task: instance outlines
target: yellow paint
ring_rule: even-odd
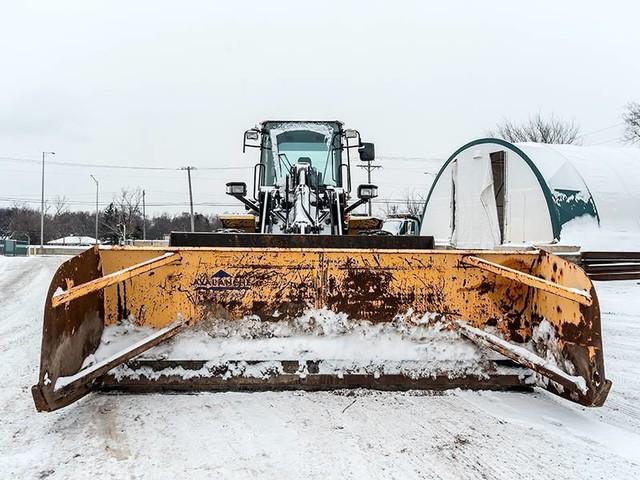
[[[413,311],[414,317],[428,313],[447,313],[451,316],[469,320],[475,327],[494,325],[508,338],[514,335],[529,339],[533,311],[558,325],[566,321],[577,324],[584,319],[579,304],[529,287],[519,282],[464,264],[462,258],[469,254],[550,280],[571,288],[590,289],[591,283],[582,270],[557,257],[553,258],[563,271],[552,280],[552,264],[539,253],[437,251],[415,250],[348,250],[257,248],[182,248],[176,249],[123,248],[99,251],[104,275],[150,259],[172,250],[180,251],[181,263],[161,267],[105,289],[105,323],[112,324],[118,320],[118,312],[125,312],[139,324],[158,328],[168,325],[179,315],[196,322],[206,318],[236,318],[255,313],[268,320],[277,313],[295,315],[304,309],[325,307],[348,311],[352,316],[376,322],[391,320],[394,315]]]
[[[463,319],[474,327],[495,329],[507,341],[522,343],[532,341],[537,354],[546,359],[554,358],[560,367],[585,378],[589,391],[582,404],[592,405],[602,401],[609,387],[605,378],[597,297],[589,279],[578,266],[544,252],[503,252],[495,251],[249,248],[197,248],[116,247],[109,249],[92,249],[62,265],[52,281],[46,309],[43,348],[43,370],[59,376],[77,369],[84,358],[76,353],[97,348],[96,330],[127,317],[141,325],[162,329],[180,317],[191,324],[222,319],[239,319],[246,315],[256,314],[264,321],[298,316],[307,309],[324,307],[372,322],[384,322],[409,313],[415,321],[426,313],[443,314],[447,320]],[[68,280],[87,293],[70,299],[65,308],[53,308],[50,301],[56,288]],[[574,288],[589,292],[593,304],[583,306],[572,298],[562,298],[555,287],[549,291],[549,285],[560,285],[564,294]],[[534,333],[544,319],[552,326],[551,337],[536,343]],[[465,263],[464,258],[474,256],[498,266],[496,272]],[[159,261],[168,252],[178,253],[171,258],[178,261],[159,266]],[[80,261],[87,269],[77,267],[70,273],[67,264]],[[547,388],[562,394],[550,383]],[[515,271],[505,276],[505,268]],[[88,330],[72,326],[87,325]],[[146,271],[141,265],[155,267]]]

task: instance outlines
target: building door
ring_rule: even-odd
[[[506,188],[505,183],[506,176],[505,165],[505,158],[506,156],[504,151],[500,151],[496,152],[490,153],[491,168],[492,170],[494,191],[496,207],[500,232],[500,242],[505,243],[505,237],[504,233],[505,229],[505,192]]]

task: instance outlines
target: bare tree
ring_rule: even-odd
[[[419,217],[422,213],[425,202],[425,198],[414,191],[406,193],[402,201],[386,201],[383,210],[386,217],[399,214],[407,214]]]
[[[141,215],[142,191],[139,187],[133,190],[122,189],[120,196],[114,199],[114,201],[125,217],[130,218]]]
[[[113,200],[103,213],[102,218],[102,228],[106,233],[105,237],[114,243],[120,239],[124,241],[131,238],[140,238],[142,231],[142,214],[141,210],[142,198],[142,191],[139,187],[133,190],[122,189],[119,196],[114,196]]]
[[[410,214],[410,215],[419,217],[422,213],[426,199],[423,196],[418,194],[414,191],[406,195],[405,201],[405,205],[406,213]]]
[[[0,238],[28,239],[34,244],[39,244],[40,226],[40,208],[31,208],[25,203],[15,203],[10,207],[0,207]],[[101,212],[102,228],[102,239],[107,240],[115,244],[122,241],[124,231],[122,221],[126,215],[121,210],[123,205],[127,206],[131,203],[131,213],[136,219],[123,224],[127,226],[127,239],[142,237],[141,229],[142,221],[141,215],[135,211],[135,194],[134,199],[130,201],[121,202],[122,196],[117,198],[118,203],[113,202]],[[56,216],[50,215],[45,216],[45,241],[62,236],[78,235],[83,236],[92,236],[95,226],[95,212],[79,211],[67,211]],[[148,238],[161,239],[172,231],[184,231],[189,229],[190,223],[190,215],[187,211],[176,215],[162,214],[149,217]],[[206,215],[195,212],[195,223],[197,231],[212,231],[221,227],[221,223],[217,215]],[[125,197],[130,198],[128,191]]]
[[[623,119],[625,124],[625,129],[624,138],[626,142],[640,144],[640,103],[636,102],[632,102],[627,105],[626,110],[623,115]]]
[[[54,216],[58,216],[64,213],[68,212],[68,201],[66,196],[56,196],[53,200],[53,204]]]
[[[383,209],[385,217],[387,217],[400,213],[399,210],[399,206],[397,203],[393,203],[390,201],[385,201],[385,203]]]
[[[513,143],[520,142],[530,142],[560,144],[575,144],[579,143],[580,135],[580,127],[573,121],[568,121],[560,119],[552,115],[550,118],[544,118],[539,113],[529,118],[527,122],[517,123],[509,119],[505,119],[497,125],[495,129],[488,132],[489,136],[506,140]]]

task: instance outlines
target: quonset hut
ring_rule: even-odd
[[[449,245],[459,248],[492,248],[560,243],[601,250],[640,250],[640,149],[527,143],[514,144],[499,139],[485,138],[473,141],[456,150],[440,169],[428,194],[423,214],[421,231],[422,235],[433,235],[440,246]]]

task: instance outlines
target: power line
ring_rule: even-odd
[[[623,125],[626,123],[623,121],[616,124],[593,131],[582,134],[575,138],[582,138],[598,133],[618,127]]]
[[[40,203],[40,199],[35,198],[17,197],[0,197],[0,202],[8,203],[15,202],[19,203],[36,204]],[[190,206],[190,202],[165,202],[161,203],[153,202],[146,202],[146,207],[186,207]],[[193,202],[194,207],[195,206],[228,207],[241,207],[243,206],[237,203],[213,202],[205,202]],[[383,203],[406,203],[408,199],[392,198],[386,199],[384,198],[379,198],[371,201],[376,204]],[[83,206],[95,206],[95,202],[87,201],[66,200],[64,205]],[[105,202],[103,201],[98,203],[101,206],[107,206],[114,202]],[[46,202],[51,202],[56,199],[46,199]]]
[[[178,171],[182,169],[179,167],[159,167],[149,166],[127,165],[97,164],[93,164],[78,162],[48,161],[47,164],[69,167],[94,168],[119,169],[157,171]],[[39,164],[40,160],[5,156],[0,156],[0,161],[9,162],[26,163]],[[254,167],[246,166],[222,166],[220,167],[198,167],[198,169],[215,171],[222,170],[238,170],[251,169]]]
[[[0,197],[0,202],[9,203],[15,202],[19,203],[36,204],[40,204],[40,199],[35,198],[15,197]],[[187,202],[167,202],[161,203],[151,202],[147,202],[145,206],[160,207],[185,207],[191,204]],[[242,206],[236,203],[210,202],[194,202],[193,206]],[[88,206],[95,205],[96,202],[86,201],[65,200],[64,205],[81,206]],[[106,206],[116,202],[103,202],[99,202],[99,205]],[[47,199],[45,203],[54,201],[51,199]]]
[[[412,161],[433,162],[443,162],[447,159],[442,158],[430,157],[425,157],[403,156],[381,155],[377,155],[376,158],[378,160],[385,159],[383,160],[404,161]]]
[[[615,142],[619,142],[625,139],[625,136],[623,135],[613,139],[607,140],[600,142],[595,143],[590,146],[595,146],[602,145],[608,143]]]
[[[151,166],[129,165],[107,164],[93,164],[82,162],[77,162],[55,161],[51,160],[46,164],[57,165],[67,167],[94,168],[117,169],[152,171],[180,171],[181,167],[169,167]],[[445,159],[442,158],[430,157],[396,156],[390,155],[379,155],[376,159],[399,161],[443,162]],[[251,166],[239,166],[217,166],[195,167],[199,170],[213,171],[228,170],[246,170],[254,168]],[[40,164],[39,160],[31,158],[25,158],[9,156],[0,156],[0,161],[22,163]]]

